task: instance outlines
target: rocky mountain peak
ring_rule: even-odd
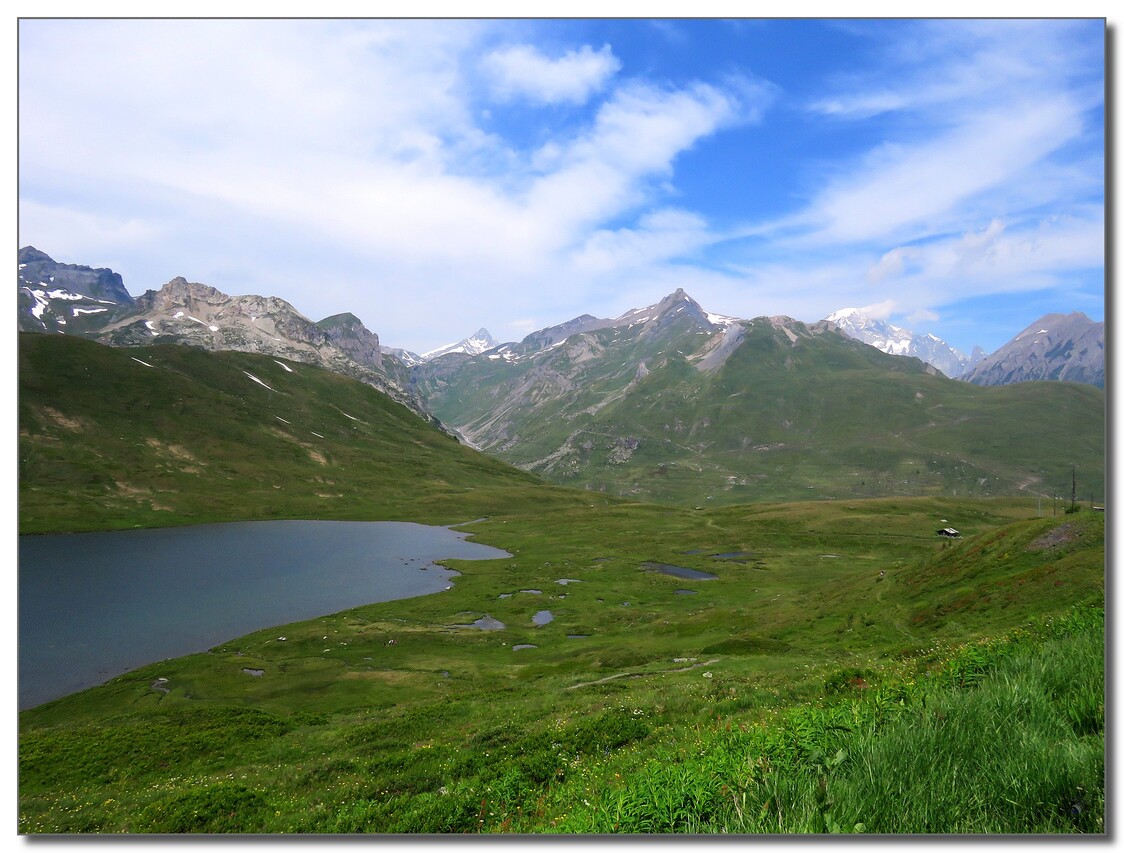
[[[110,269],[58,263],[45,253],[30,245],[19,249],[17,277],[19,318],[19,328],[28,331],[84,334],[111,315],[130,309],[134,301],[124,286],[121,276]]]
[[[1068,314],[1054,313],[1039,318],[994,353],[983,359],[961,378],[974,384],[995,385],[1037,380],[1060,380],[1080,382],[1104,387],[1104,322],[1094,322],[1081,311]]]
[[[475,334],[456,343],[443,346],[422,354],[419,358],[424,361],[430,361],[445,355],[454,354],[477,355],[499,345],[485,328],[479,328]]]
[[[363,323],[357,316],[350,312],[343,312],[325,318],[317,322],[317,325],[326,330],[332,328],[338,327],[355,329],[360,328],[365,328]]]
[[[26,246],[19,249],[18,254],[18,263],[23,264],[27,264],[39,262],[49,262],[54,263],[53,259],[45,253],[32,246]]]
[[[352,313],[346,312],[325,318],[316,324],[325,334],[330,342],[358,363],[381,369],[383,365],[378,335],[371,331]]]
[[[204,284],[189,282],[181,275],[172,279],[158,291],[148,291],[154,294],[154,305],[163,308],[179,305],[188,306],[197,301],[213,304],[231,299],[227,295],[215,288]]]

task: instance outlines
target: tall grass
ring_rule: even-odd
[[[1018,655],[1006,661],[974,689],[942,689],[927,697],[924,705],[894,721],[879,733],[856,738],[851,745],[846,772],[834,777],[828,787],[832,816],[839,827],[863,824],[867,831],[886,833],[920,833],[1103,832],[1104,726],[1103,638],[1090,633],[1053,641],[1033,655]]]
[[[963,833],[1099,833],[1104,831],[1104,613],[1087,609],[992,641],[963,647],[922,678],[899,678],[858,698],[826,706],[803,706],[750,725],[729,720],[707,733],[696,733],[692,749],[667,749],[624,774],[587,808],[578,801],[560,829],[570,832],[619,833],[829,833],[844,832],[932,834]]]

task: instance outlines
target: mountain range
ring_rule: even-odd
[[[209,350],[258,353],[324,367],[373,386],[490,454],[556,482],[647,499],[701,502],[857,495],[1045,493],[1058,487],[1073,462],[1087,471],[1103,471],[1104,432],[1103,361],[1103,326],[1078,315],[1046,317],[986,360],[978,351],[966,359],[934,336],[915,335],[848,309],[811,324],[780,316],[744,320],[708,312],[680,288],[655,304],[608,319],[585,315],[527,335],[522,341],[498,344],[484,328],[468,339],[419,355],[382,346],[377,335],[349,312],[313,322],[276,297],[234,296],[178,277],[133,299],[113,271],[58,264],[35,248],[20,250],[19,303],[20,329],[75,334],[117,347],[177,343]],[[1074,379],[1086,384],[1024,381],[1039,378]],[[1103,472],[1085,485],[1103,489]],[[966,382],[947,377],[960,369]]]
[[[254,352],[316,365],[367,383],[428,418],[427,409],[410,390],[409,367],[381,348],[379,337],[351,313],[338,314],[313,323],[286,301],[276,297],[230,296],[210,286],[176,277],[160,288],[133,298],[125,289],[119,275],[109,270],[60,264],[31,246],[19,251],[19,328],[24,331],[72,333],[114,346],[138,346],[161,343],[180,343],[214,351]]]
[[[1037,493],[1062,486],[1071,456],[1080,455],[1088,471],[1103,469],[1103,393],[1095,388],[1067,383],[1022,383],[998,390],[949,379],[920,359],[888,354],[841,333],[833,321],[806,324],[786,317],[762,317],[747,321],[711,314],[680,289],[656,304],[608,320],[584,316],[475,356],[445,357],[415,368],[417,390],[440,420],[458,430],[472,445],[553,481],[650,500],[743,502],[752,500],[909,494],[961,494]]]

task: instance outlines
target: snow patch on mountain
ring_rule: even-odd
[[[443,346],[421,354],[420,359],[427,362],[448,354],[461,353],[472,356],[481,354],[496,347],[498,345],[486,328],[481,328],[473,335],[456,343]]]
[[[873,316],[864,308],[845,308],[829,314],[825,321],[832,323],[845,334],[889,354],[917,358],[935,367],[947,376],[954,378],[960,377],[984,357],[984,353],[977,346],[970,355],[965,355],[932,334],[920,334],[894,325]]]

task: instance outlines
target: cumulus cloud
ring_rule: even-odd
[[[549,58],[532,45],[520,44],[496,50],[483,57],[482,64],[496,95],[502,99],[523,98],[539,104],[565,103],[582,104],[594,93],[602,89],[608,79],[621,69],[621,63],[613,54],[610,45],[604,45],[596,51],[586,44],[577,50],[570,50],[557,59]]]

